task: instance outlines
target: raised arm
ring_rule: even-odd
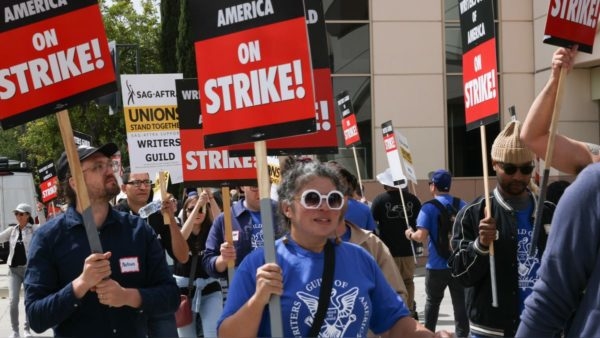
[[[549,136],[549,130],[552,118],[558,87],[561,69],[566,67],[569,71],[573,66],[574,60],[577,53],[577,46],[570,49],[564,48],[557,49],[553,54],[550,78],[545,86],[535,99],[529,111],[523,124],[520,136],[522,141],[539,157],[545,158],[546,154]],[[552,159],[552,167],[569,174],[576,174],[593,161],[592,154],[586,143],[578,141],[557,133],[555,137]]]

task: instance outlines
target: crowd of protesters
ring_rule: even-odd
[[[187,187],[181,201],[169,191],[157,211],[149,216],[140,217],[140,210],[154,199],[153,182],[147,172],[127,172],[118,180],[110,158],[119,150],[116,144],[76,149],[91,207],[86,209],[78,203],[78,187],[64,152],[58,162],[58,174],[67,207],[53,213],[42,226],[33,220],[32,206],[22,203],[14,207],[16,225],[0,233],[0,240],[9,242],[9,290],[12,337],[20,337],[18,307],[20,285],[25,285],[24,336],[53,329],[55,336],[192,337],[271,336],[269,301],[273,295],[280,296],[284,336],[316,336],[449,337],[453,334],[436,330],[440,306],[446,287],[451,291],[456,337],[590,336],[600,331],[600,325],[591,314],[598,310],[598,296],[587,288],[598,279],[596,268],[598,201],[598,147],[558,134],[554,148],[557,168],[579,176],[573,184],[560,180],[548,186],[546,203],[538,204],[538,190],[532,182],[535,155],[544,157],[559,70],[572,67],[577,48],[560,48],[554,53],[550,79],[533,104],[523,125],[515,118],[505,126],[493,142],[490,156],[496,184],[491,194],[466,202],[449,194],[453,175],[443,168],[429,173],[430,201],[423,201],[392,180],[389,170],[377,175],[384,191],[368,202],[356,177],[339,162],[322,163],[316,159],[289,157],[282,167],[282,179],[271,199],[276,262],[264,261],[265,239],[258,186],[243,186],[232,190],[231,205],[224,205],[219,189]],[[419,243],[427,244],[424,325],[418,321],[413,282]],[[179,324],[175,316],[186,295],[193,315],[191,323]],[[447,247],[443,246],[443,218],[451,216]],[[544,227],[538,237],[533,234],[536,215],[541,215]],[[102,251],[95,251],[89,231],[96,232]]]

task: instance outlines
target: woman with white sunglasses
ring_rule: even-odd
[[[334,171],[318,162],[298,163],[286,172],[278,190],[280,211],[289,229],[289,234],[276,241],[276,263],[265,263],[263,248],[259,248],[248,255],[237,270],[230,287],[226,304],[218,325],[219,336],[228,337],[252,336],[271,337],[268,306],[271,295],[279,295],[281,299],[283,337],[321,336],[326,337],[354,337],[365,336],[370,328],[375,334],[388,333],[392,337],[434,337],[434,335],[413,319],[398,294],[390,287],[373,258],[361,247],[335,239],[335,232],[345,201],[342,192],[345,188]],[[328,290],[327,281],[331,281],[330,291],[320,297],[321,289]]]

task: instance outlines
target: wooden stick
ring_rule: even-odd
[[[221,190],[222,194],[224,223],[225,239],[228,244],[234,245],[233,241],[232,226],[231,205],[230,188],[227,186],[223,186]],[[235,268],[235,261],[229,261],[227,268],[228,272],[229,284],[233,279]]]
[[[488,182],[489,182],[488,172],[487,155],[486,137],[485,124],[480,127],[482,158],[484,179],[485,203],[485,217],[488,218],[491,216],[490,195]],[[498,306],[497,286],[496,273],[495,263],[494,248],[494,243],[492,242],[489,247],[490,274],[491,278],[492,300],[492,306],[497,308]]]
[[[558,121],[560,114],[560,109],[562,98],[564,83],[567,73],[567,68],[563,67],[560,72],[558,84],[549,132],[546,154],[544,161],[544,167],[540,190],[535,211],[534,225],[532,232],[532,239],[528,254],[532,258],[537,251],[537,243],[539,239],[539,234],[542,230],[542,224],[543,208],[546,197],[547,188],[553,156],[554,146]]]
[[[165,175],[169,172],[163,171],[159,171],[159,178],[157,184],[159,184],[161,199],[161,201],[165,201],[167,198],[167,188],[168,180]],[[170,219],[169,212],[171,211],[164,210],[162,211],[163,219],[163,223],[166,224],[170,224]]]
[[[75,182],[76,189],[77,205],[82,214],[87,237],[89,242],[92,253],[102,253],[103,251],[99,238],[98,231],[93,216],[92,208],[90,202],[86,184],[85,183],[77,150],[74,140],[72,129],[67,109],[56,114],[65,150],[67,157],[71,175]]]
[[[355,146],[352,146],[355,163],[356,167],[358,181],[360,192],[361,190],[361,196],[364,197],[365,197],[363,189],[362,181],[361,176],[360,169],[356,152],[356,150]]]

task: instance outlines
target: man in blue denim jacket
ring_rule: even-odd
[[[58,175],[70,204],[66,213],[54,218],[41,228],[31,242],[28,266],[25,278],[25,305],[31,328],[38,333],[53,327],[55,336],[68,337],[147,337],[147,316],[175,312],[179,304],[179,291],[167,267],[163,250],[154,232],[141,218],[114,210],[108,202],[119,193],[118,184],[113,172],[111,157],[118,149],[115,144],[110,143],[98,148],[83,147],[77,149],[94,219],[104,253],[91,253],[81,213],[81,207],[76,204],[76,187],[73,178],[69,174],[65,153],[58,162]]]

